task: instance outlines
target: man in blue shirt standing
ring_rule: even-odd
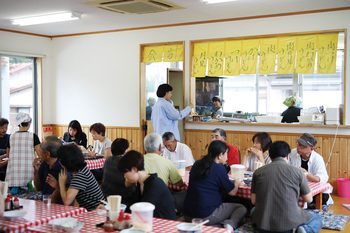
[[[172,96],[172,92],[173,88],[168,84],[162,84],[158,87],[156,95],[159,97],[156,103],[153,107],[151,118],[153,126],[154,132],[162,136],[166,132],[172,132],[177,140],[180,141],[180,135],[178,127],[178,121],[184,118],[190,114],[191,108],[188,106],[184,109],[182,111],[178,111],[173,105],[171,98]]]

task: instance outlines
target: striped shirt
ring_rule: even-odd
[[[79,203],[80,207],[86,208],[89,211],[96,209],[100,202],[100,200],[104,199],[104,196],[96,180],[93,175],[87,167],[86,166],[75,174],[74,174],[69,188],[78,189],[79,191],[76,197],[77,202]]]

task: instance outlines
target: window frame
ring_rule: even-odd
[[[344,35],[343,61],[341,75],[343,85],[342,86],[342,96],[343,112],[341,117],[344,121],[340,125],[347,125],[346,118],[347,107],[346,96],[346,89],[347,85],[346,74],[346,68],[347,46],[347,29],[343,28],[345,29],[340,29],[317,31],[295,32],[285,33],[269,34],[249,36],[233,37],[218,38],[212,39],[194,40],[190,40],[190,70],[189,68],[190,86],[189,88],[190,92],[190,103],[196,106],[195,99],[195,95],[196,95],[195,91],[196,77],[193,77],[192,74],[194,47],[194,43],[207,42],[217,42],[229,40],[242,40],[255,39],[259,39],[282,36],[295,36],[315,34],[343,33]],[[295,77],[299,80],[297,83],[298,92],[302,91],[302,87],[300,82],[301,78]],[[258,102],[259,94],[257,90],[256,101],[256,108],[258,111]],[[294,73],[291,75],[296,76],[303,74]],[[256,83],[256,88],[258,91],[258,81]],[[254,75],[258,76],[259,74],[257,73]],[[257,80],[259,79],[256,77]]]

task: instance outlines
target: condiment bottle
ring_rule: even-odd
[[[5,210],[11,210],[11,198],[8,196],[5,200]]]
[[[133,225],[131,223],[131,219],[130,215],[124,215],[124,226],[125,228],[129,228]]]
[[[107,232],[112,232],[114,231],[113,224],[113,223],[110,219],[109,215],[109,211],[107,211],[106,220],[103,226],[104,231]]]
[[[13,201],[13,205],[14,209],[15,209],[19,208],[20,204],[19,205],[19,200],[16,196]]]

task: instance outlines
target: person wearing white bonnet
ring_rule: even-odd
[[[10,189],[10,191],[14,196],[27,188],[27,184],[33,180],[33,168],[32,164],[35,157],[35,151],[39,156],[41,155],[40,142],[38,136],[34,133],[28,131],[31,125],[32,119],[29,115],[30,114],[19,112],[16,117],[16,122],[19,128],[19,130],[14,133],[10,136],[10,148],[8,164],[5,181],[6,180]]]
[[[16,117],[16,121],[18,126],[20,127],[24,127],[22,125],[22,123],[31,123],[32,119],[29,115],[29,114],[21,112],[19,112]]]

